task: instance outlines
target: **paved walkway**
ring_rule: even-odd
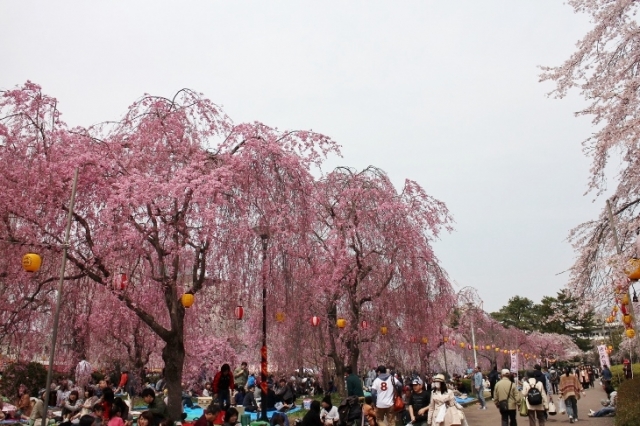
[[[578,416],[579,420],[576,424],[587,424],[593,426],[614,426],[614,417],[592,418],[588,417],[589,409],[596,411],[602,407],[600,400],[606,398],[606,393],[599,387],[597,386],[586,391],[586,396],[581,398],[578,402]],[[465,413],[467,420],[469,426],[501,426],[501,417],[499,412],[494,403],[488,399],[487,410],[478,410],[478,405],[473,405],[466,408]],[[566,414],[562,415],[559,414],[554,416],[548,416],[547,425],[558,425],[569,424],[569,420]],[[517,416],[518,426],[529,426],[528,418]],[[553,396],[553,400],[557,403],[557,396]]]

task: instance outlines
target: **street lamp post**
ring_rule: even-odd
[[[268,423],[267,410],[267,401],[268,387],[267,383],[268,377],[267,338],[267,306],[266,301],[267,291],[266,287],[267,273],[267,253],[268,243],[270,236],[269,228],[266,226],[259,226],[253,229],[260,237],[262,244],[262,319],[262,336],[261,359],[261,413],[260,420]]]
[[[56,307],[54,317],[53,331],[52,333],[49,357],[49,363],[47,375],[45,392],[42,417],[42,426],[46,426],[48,405],[51,388],[54,364],[55,352],[59,321],[60,311],[63,289],[64,279],[70,235],[70,230],[73,216],[78,176],[78,169],[76,168],[74,174],[72,189],[65,232],[63,251],[58,289],[56,297]]]

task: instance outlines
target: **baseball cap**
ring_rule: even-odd
[[[502,369],[501,371],[501,375],[503,376],[508,375],[510,374],[510,370],[508,369]]]
[[[420,377],[416,377],[411,381],[412,385],[422,385],[423,383]]]

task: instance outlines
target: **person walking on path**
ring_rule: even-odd
[[[501,378],[495,385],[493,396],[496,407],[500,409],[501,419],[501,426],[517,426],[516,414],[516,410],[522,399],[522,396],[515,385],[510,379],[510,371],[504,368],[501,372]],[[500,408],[500,403],[506,401],[506,410]]]
[[[546,421],[545,416],[545,412],[548,408],[548,397],[545,388],[544,383],[536,378],[533,372],[529,372],[526,379],[523,382],[522,394],[528,407],[529,426],[536,426],[536,418],[539,426],[544,426]]]
[[[394,381],[391,375],[386,373],[386,368],[384,365],[380,365],[377,369],[378,376],[373,382],[371,390],[376,402],[376,419],[379,426],[386,420],[386,426],[395,426],[395,413],[393,408],[394,402]]]
[[[566,367],[565,372],[560,378],[560,382],[559,386],[560,396],[564,399],[568,416],[571,424],[578,420],[578,416],[577,401],[580,397],[580,393],[582,389],[578,378],[575,374],[571,374],[570,369]]]
[[[611,370],[610,370],[608,365],[605,365],[602,371],[602,382],[605,388],[607,384],[611,384],[612,376]]]
[[[428,413],[427,424],[430,426],[446,426],[446,412],[449,407],[455,407],[456,403],[455,397],[452,391],[447,389],[444,375],[438,373],[433,380],[433,391],[431,397]],[[394,426],[392,424],[388,426]]]
[[[409,413],[411,420],[411,424],[414,426],[427,426],[427,419],[428,417],[427,412],[429,408],[431,396],[423,387],[423,382],[420,377],[416,377],[411,381],[412,387],[412,392],[409,401]]]
[[[477,396],[480,403],[479,409],[486,410],[486,404],[484,396],[484,387],[483,383],[484,379],[481,370],[480,366],[476,366],[476,372],[473,377],[474,383],[474,387],[477,393]]]
[[[549,370],[550,381],[552,386],[552,394],[558,394],[559,390],[558,388],[559,382],[559,372],[553,367],[552,366]]]
[[[353,373],[352,367],[347,366],[345,370],[346,380],[347,396],[351,396],[364,397],[364,393],[363,389],[362,382],[359,376]]]
[[[496,384],[500,379],[500,374],[497,370],[497,365],[494,365],[494,366],[492,370],[488,375],[490,387],[491,395],[491,399],[495,398],[494,397],[494,391]]]

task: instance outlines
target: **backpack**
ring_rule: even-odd
[[[552,370],[550,373],[551,382],[554,383],[556,383],[558,380],[558,374],[556,370]]]
[[[530,406],[539,405],[543,403],[542,393],[541,395],[541,393],[535,386],[538,382],[536,379],[536,383],[531,387],[527,393],[527,400]]]
[[[221,375],[218,382],[218,390],[226,390],[230,388],[231,381],[230,377],[230,373],[221,373]]]
[[[360,423],[363,412],[357,396],[351,396],[342,401],[342,402],[338,408],[339,420],[339,426],[349,426]]]

